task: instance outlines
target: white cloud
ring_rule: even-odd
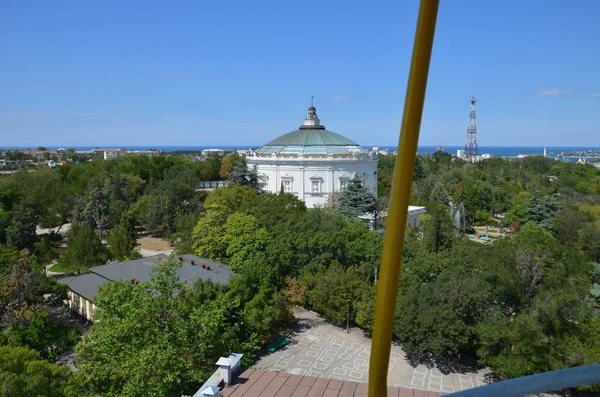
[[[347,96],[341,95],[333,95],[328,98],[335,101],[347,100]]]
[[[576,95],[575,91],[569,89],[547,88],[548,89],[543,89],[536,92],[535,96],[538,97],[571,97]]]
[[[548,88],[549,89],[545,89],[539,90],[535,95],[541,97],[560,96],[564,97],[569,96],[574,96],[575,92],[572,90],[568,89]]]
[[[596,93],[595,93],[590,96],[593,98],[599,98],[600,96],[600,94]]]

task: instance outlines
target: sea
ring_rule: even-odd
[[[120,145],[104,145],[102,146],[45,146],[47,149],[72,148],[83,151],[94,149],[106,149],[123,148],[129,150],[146,150],[151,149],[165,152],[184,151],[200,151],[206,149],[217,149],[228,150],[247,149],[259,147],[261,145],[235,145],[187,146],[145,145],[126,146]],[[508,158],[531,155],[544,155],[544,146],[479,146],[479,154],[490,154],[494,156]],[[577,147],[562,146],[558,147],[545,147],[547,155],[553,157],[560,153],[571,154],[565,159],[577,161],[579,156],[574,154],[581,154],[585,157],[591,159],[599,159],[595,155],[600,156],[600,147]],[[418,153],[423,154],[428,154],[433,153],[437,150],[437,146],[418,146]],[[455,156],[458,149],[464,149],[464,146],[445,146],[443,150]],[[11,146],[5,146],[1,148],[12,150],[34,149],[37,147]],[[397,150],[397,146],[379,145],[379,149],[388,149],[390,153]],[[365,149],[373,147],[365,145]]]

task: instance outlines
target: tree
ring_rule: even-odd
[[[37,238],[36,232],[37,222],[37,217],[32,208],[28,207],[22,202],[12,216],[12,221],[6,232],[7,245],[15,249],[20,250],[27,248],[32,248]]]
[[[19,324],[15,324],[10,327],[9,332],[11,340],[15,345],[27,347],[38,352],[41,358],[49,360],[54,360],[69,347],[75,344],[79,338],[79,334],[74,328],[70,328],[52,321],[47,310],[43,310],[36,313],[32,319],[25,325]]]
[[[534,194],[527,207],[527,211],[528,219],[537,223],[549,230],[552,228],[556,214],[562,209],[562,205],[558,199],[552,196],[547,195],[545,196],[541,196]]]
[[[232,172],[240,167],[240,165],[243,161],[242,157],[234,153],[232,153],[224,157],[221,163],[221,167],[219,173],[219,175],[221,178],[226,180],[230,178]]]
[[[597,340],[600,333],[600,322],[591,316],[590,309],[581,301],[565,293],[547,292],[535,300],[530,308],[516,315],[514,319],[504,318],[491,318],[479,326],[481,341],[480,355],[500,375],[508,377],[518,377],[570,367],[595,363],[600,357],[600,345]]]
[[[227,262],[234,271],[252,271],[252,269],[242,269],[248,259],[256,252],[263,251],[272,238],[266,229],[259,226],[258,221],[254,216],[238,213],[236,213],[229,216],[223,227],[224,234],[223,241],[226,246]]]
[[[28,251],[23,249],[19,254],[9,250],[4,252],[1,259],[5,261],[4,269],[0,269],[0,311],[0,322],[6,324],[20,323],[24,324],[26,320],[36,308],[31,305],[30,296],[31,292],[38,286],[42,279],[41,267],[32,259]]]
[[[91,226],[88,223],[73,224],[67,235],[67,247],[63,254],[62,260],[67,265],[78,272],[87,270],[88,268],[105,264],[108,256],[105,248]]]
[[[68,390],[68,384],[72,376],[69,368],[65,366],[57,366],[46,361],[40,360],[38,353],[25,347],[4,346],[0,346],[0,396],[21,397],[66,397],[69,395]]]
[[[263,182],[259,176],[256,166],[251,169],[248,168],[247,164],[245,159],[242,159],[230,173],[229,179],[230,179],[232,183],[237,184],[243,186],[247,186],[257,192],[261,192],[262,190]]]
[[[108,219],[109,203],[105,193],[98,187],[94,187],[89,193],[84,211],[84,217],[90,220],[92,225],[94,226],[98,233],[100,240],[104,239],[106,228],[108,224]]]
[[[342,193],[340,198],[339,211],[343,214],[350,217],[357,217],[366,214],[371,214],[376,208],[376,198],[363,184],[358,175],[356,175],[350,180],[349,180],[346,187]]]
[[[204,207],[207,213],[214,217],[219,224],[223,224],[229,216],[240,209],[241,206],[248,202],[251,202],[258,194],[250,187],[237,185],[233,185],[224,188],[220,188],[211,193],[205,200]]]
[[[171,238],[174,245],[174,249],[177,254],[187,254],[194,253],[193,245],[194,245],[193,231],[199,220],[199,215],[195,214],[181,214],[177,216],[176,228],[176,232],[171,235]]]
[[[581,226],[585,221],[585,216],[577,210],[570,209],[566,209],[559,212],[556,216],[552,229],[556,238],[561,242],[565,244],[576,244],[579,239],[579,230]]]
[[[367,286],[364,282],[365,278],[360,269],[352,266],[345,270],[339,263],[333,262],[329,268],[324,271],[316,273],[305,272],[301,277],[300,281],[301,285],[306,289],[302,300],[303,304],[308,306],[317,312],[321,313],[331,320],[338,324],[345,324],[349,314],[353,323],[355,314],[352,308],[362,298],[363,290]]]
[[[133,208],[136,217],[149,233],[161,235],[167,235],[175,230],[175,225],[178,209],[177,199],[165,191],[157,190],[149,194],[142,196],[136,203]]]
[[[216,214],[210,212],[200,219],[194,228],[192,233],[192,237],[194,241],[193,246],[194,251],[197,255],[218,261],[222,261],[226,260],[226,251],[227,247],[225,241],[225,235],[221,222],[220,224]]]
[[[121,223],[112,228],[107,239],[111,256],[119,261],[125,261],[141,257],[141,254],[135,248],[137,244],[134,234],[134,231],[127,229],[129,228],[125,225]]]
[[[297,221],[307,211],[305,203],[293,194],[283,193],[278,194],[264,193],[253,197],[241,204],[239,211],[254,216],[258,221],[260,225],[268,229],[270,233],[286,227],[288,223]]]
[[[413,174],[413,181],[416,182],[422,180],[426,177],[426,173],[424,165],[425,161],[422,156],[418,155],[415,158],[415,162]]]
[[[494,222],[493,221],[492,215],[490,212],[482,210],[477,210],[474,217],[475,223],[478,226],[487,226]]]
[[[455,235],[456,230],[452,219],[449,213],[449,209],[444,205],[431,203],[427,209],[427,214],[421,217],[421,229],[423,232],[423,241],[426,248],[431,252],[439,252],[439,251],[450,247]]]
[[[429,197],[429,200],[432,201],[442,204],[447,205],[449,204],[449,197],[448,193],[442,184],[438,182],[434,185]]]
[[[253,356],[256,349],[256,335],[248,330],[242,319],[240,301],[220,293],[213,300],[193,287],[189,290],[186,282],[180,281],[175,271],[179,265],[171,259],[153,270],[150,281],[132,285],[124,281],[107,283],[102,286],[96,298],[98,320],[76,348],[76,355],[82,376],[92,393],[104,395],[134,395],[171,396],[194,393],[214,368],[214,362],[220,357],[233,351],[240,352]]]
[[[591,260],[596,262],[600,262],[600,228],[596,224],[592,223],[584,223],[581,227],[579,231],[579,244],[582,250]]]
[[[507,225],[511,222],[515,222],[520,225],[526,223],[529,219],[527,211],[527,201],[522,199],[516,201],[513,205],[507,212],[504,217],[504,221]]]
[[[60,254],[59,247],[59,242],[52,239],[50,236],[46,235],[47,236],[42,237],[38,242],[34,244],[35,247],[34,254],[36,258],[39,263],[45,266],[51,264],[54,260],[58,259]]]

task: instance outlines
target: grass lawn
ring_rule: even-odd
[[[49,271],[53,272],[62,273],[68,273],[75,272],[75,269],[74,269],[69,266],[59,262],[49,268]]]

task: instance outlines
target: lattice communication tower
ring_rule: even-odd
[[[464,150],[464,159],[470,161],[476,161],[478,154],[477,132],[476,117],[476,98],[473,96],[470,101],[471,102],[469,123],[468,125]]]

